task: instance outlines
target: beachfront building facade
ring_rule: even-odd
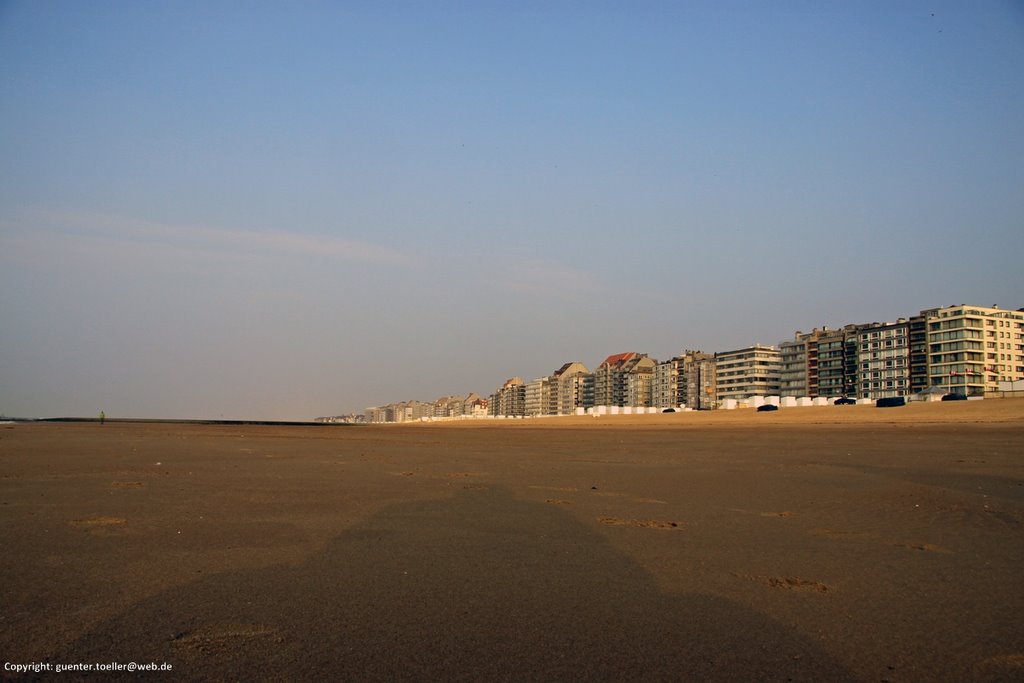
[[[524,400],[524,415],[529,416],[555,415],[557,385],[553,383],[551,376],[546,376],[534,380],[526,384]]]
[[[463,412],[463,416],[474,418],[480,418],[488,416],[488,400],[476,394],[471,392],[464,401]]]
[[[437,418],[455,418],[464,415],[465,399],[460,396],[446,396],[441,397],[434,401],[433,408],[432,417]]]
[[[526,416],[566,415],[575,413],[577,409],[593,406],[593,376],[582,363],[572,361],[564,364],[551,375],[539,378],[527,384],[525,390],[525,412]]]
[[[433,412],[433,404],[414,400],[380,406],[367,408],[364,413],[364,421],[370,423],[383,423],[412,421],[432,416]]]
[[[497,417],[521,417],[525,415],[526,391],[526,386],[523,380],[517,376],[509,379],[490,397],[489,404],[490,415]]]
[[[488,401],[473,392],[465,397],[455,396],[441,397],[432,402],[408,401],[366,408],[361,421],[368,423],[386,423],[403,422],[430,419],[456,419],[466,417],[486,417],[488,413]]]
[[[744,400],[756,396],[779,395],[781,364],[781,355],[779,349],[773,346],[755,345],[750,347],[715,354],[715,379],[717,399],[719,403],[728,399]]]
[[[997,392],[1000,382],[1015,382],[1024,379],[1024,309],[1014,311],[993,307],[960,305],[921,311],[926,333],[928,386],[944,388],[949,393],[958,393],[970,396],[983,396],[988,392]]]
[[[919,314],[910,318],[908,322],[909,369],[908,374],[911,394],[917,394],[928,389],[930,385],[930,380],[928,374],[928,342],[927,321],[924,315]]]
[[[365,408],[363,421],[367,423],[383,423],[389,421],[386,406],[373,406]]]
[[[651,405],[651,390],[656,361],[641,353],[629,352],[610,356],[603,361],[594,372],[594,406],[624,406],[645,407]]]
[[[798,331],[794,339],[779,344],[780,356],[780,396],[786,396],[797,397],[810,396],[808,385],[807,342],[800,337],[802,333]]]
[[[900,319],[895,322],[859,324],[854,331],[856,354],[854,361],[856,369],[856,398],[872,399],[911,395],[910,370],[910,327],[908,319]]]
[[[816,328],[809,333],[796,332],[792,341],[783,342],[779,348],[758,346],[715,354],[686,350],[683,355],[661,363],[635,351],[610,356],[592,373],[580,362],[568,362],[550,376],[527,384],[514,377],[488,398],[446,396],[429,403],[411,401],[367,408],[362,421],[374,423],[443,418],[569,414],[595,406],[623,407],[680,406],[698,410],[715,408],[726,399],[743,400],[754,396],[883,398],[914,395],[923,392],[956,393],[974,397],[1001,394],[1024,382],[1024,309],[961,305],[921,310],[918,315],[892,322],[848,325],[838,329]]]
[[[623,405],[637,407],[650,407],[652,403],[652,392],[654,373],[657,361],[650,358],[645,358],[640,360],[626,376],[626,397]]]
[[[593,374],[581,363],[577,361],[572,361],[564,364],[551,376],[554,392],[555,415],[567,415],[575,413],[579,409],[585,409],[594,406],[594,381]]]
[[[831,333],[827,326],[820,329],[815,327],[810,333],[795,332],[794,339],[780,344],[780,395],[792,397],[817,397],[819,392],[819,353],[818,344],[820,339]]]
[[[856,325],[847,325],[842,328],[824,331],[817,341],[817,396],[826,397],[856,397],[857,387],[857,350]]]
[[[684,358],[680,355],[669,360],[658,362],[655,367],[652,381],[651,400],[651,405],[660,408],[676,407],[684,405],[686,401],[686,377],[684,371]]]
[[[717,407],[716,370],[716,360],[714,355],[700,351],[686,350],[683,355],[683,371],[686,389],[683,404],[687,407],[694,410],[709,410]]]

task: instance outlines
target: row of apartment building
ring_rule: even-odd
[[[596,406],[715,409],[728,399],[741,401],[760,396],[880,398],[911,395],[925,391],[983,396],[998,389],[1001,383],[1024,382],[1024,310],[961,305],[923,310],[917,315],[892,322],[855,324],[795,333],[794,339],[775,345],[756,345],[730,351],[710,353],[688,350],[674,358],[660,362],[642,353],[630,352],[611,355],[591,371],[579,361],[567,362],[550,375],[527,382],[518,377],[511,378],[486,399],[473,394],[465,398],[449,397],[427,404],[411,402],[367,410],[366,421],[401,421],[426,417],[567,415]]]
[[[430,402],[423,402],[415,400],[367,408],[364,414],[363,422],[376,423],[416,421],[428,418],[479,418],[488,416],[488,400],[473,392],[464,397],[456,396],[445,396]]]

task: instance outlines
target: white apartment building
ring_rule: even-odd
[[[961,393],[971,396],[981,396],[990,391],[997,391],[1000,382],[1014,382],[1024,379],[1024,310],[1009,310],[993,307],[959,305],[922,311],[927,333],[928,372],[929,386],[941,387],[952,393]]]
[[[546,376],[534,380],[526,384],[525,391],[525,416],[534,416],[551,415],[555,414],[557,384],[553,381],[551,376]]]
[[[715,354],[715,380],[718,402],[728,399],[742,400],[755,396],[778,395],[780,387],[781,357],[779,349],[773,346],[754,345],[750,347]]]
[[[807,341],[801,338],[801,333],[797,331],[795,340],[780,343],[780,396],[787,396],[796,397],[811,396],[808,386]]]

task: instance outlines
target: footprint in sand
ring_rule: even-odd
[[[996,680],[1012,679],[1017,681],[1024,672],[1024,654],[1010,654],[990,657],[982,661],[976,666],[981,678]]]
[[[791,590],[797,590],[827,593],[830,589],[827,585],[820,582],[807,580],[796,577],[766,577],[763,582],[770,587],[784,588]]]
[[[90,518],[70,520],[71,525],[87,527],[98,527],[114,525],[125,525],[126,519],[118,517],[99,516]]]
[[[867,540],[875,538],[875,535],[867,532],[854,531],[850,530],[843,530],[828,528],[816,528],[808,532],[812,535],[828,538],[837,539]]]
[[[206,654],[212,651],[227,650],[242,642],[260,638],[271,638],[277,635],[277,631],[269,627],[257,624],[214,624],[202,626],[194,630],[173,634],[170,639],[175,648],[184,648]],[[276,638],[277,642],[281,642],[281,638]]]
[[[126,519],[118,517],[102,516],[96,517],[70,520],[69,524],[75,527],[81,528],[89,533],[97,535],[115,535],[127,533],[126,524]]]
[[[951,554],[953,551],[938,545],[927,543],[899,542],[889,542],[886,544],[896,547],[908,548],[914,550],[947,554]]]
[[[804,579],[797,577],[775,577],[757,576],[733,572],[733,575],[743,579],[756,582],[774,588],[780,588],[791,590],[826,593],[832,590],[829,586],[823,583]]]
[[[865,532],[820,528],[809,531],[813,535],[834,539],[843,539],[869,541],[890,546],[911,549],[920,551],[951,554],[952,550],[935,544],[903,541],[895,541],[882,539],[876,534]]]
[[[681,529],[680,523],[672,521],[656,520],[624,519],[622,518],[603,516],[598,518],[599,522],[606,525],[619,526],[632,526],[642,528],[660,529],[665,530]]]
[[[773,511],[759,512],[755,513],[754,511],[745,509],[735,508],[730,508],[730,511],[746,514],[757,514],[763,517],[773,517],[788,518],[796,515],[791,511],[771,512]]]

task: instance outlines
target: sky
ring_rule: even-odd
[[[508,377],[538,378],[575,359],[594,369],[608,355],[634,350],[662,360],[692,348],[711,352],[789,340],[797,330],[910,317],[922,309],[962,303],[1024,307],[1024,4],[1020,0],[852,2],[576,2],[296,2],[0,0],[0,414],[22,417],[95,416],[305,420],[405,400],[494,392]]]

